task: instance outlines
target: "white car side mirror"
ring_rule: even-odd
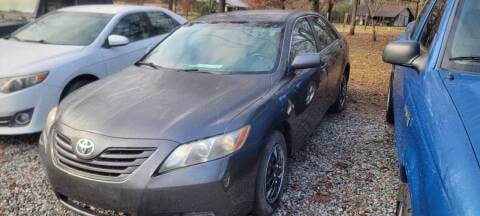
[[[113,47],[124,46],[130,43],[129,39],[127,37],[119,35],[110,35],[107,40],[107,42],[109,47]]]

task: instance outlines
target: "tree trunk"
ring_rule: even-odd
[[[320,1],[318,0],[312,0],[312,10],[315,12],[319,13],[320,11]]]
[[[287,9],[286,8],[285,5],[285,1],[287,0],[280,0],[281,8],[283,10]]]
[[[349,33],[350,35],[354,35],[355,34],[356,18],[357,9],[358,3],[359,0],[353,0],[351,20],[351,25]]]
[[[372,41],[377,41],[376,32],[376,24],[374,19],[373,18],[371,19],[372,25]]]
[[[419,6],[420,0],[417,0],[416,3],[415,18],[416,20],[418,18],[419,8]]]
[[[226,2],[226,0],[220,0],[219,3],[219,11],[221,12],[225,12]]]
[[[173,1],[175,0],[169,0],[168,3],[168,9],[171,11],[173,11]]]
[[[327,11],[327,20],[331,21],[332,19],[332,12],[334,5],[333,0],[329,0],[328,2]]]

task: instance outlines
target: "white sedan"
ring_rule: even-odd
[[[39,132],[43,130],[48,112],[68,94],[84,85],[109,75],[133,64],[137,61],[151,48],[161,41],[167,34],[186,21],[183,17],[162,8],[112,5],[93,5],[64,8],[48,14],[26,26],[4,39],[0,39],[0,135],[25,134]]]

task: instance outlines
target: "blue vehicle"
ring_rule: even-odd
[[[479,164],[480,146],[480,23],[476,18],[480,11],[480,5],[477,0],[427,0],[425,8],[415,23],[408,26],[406,32],[398,37],[396,41],[386,45],[383,55],[384,61],[393,64],[387,112],[387,121],[394,123],[401,181],[397,205],[397,215],[480,215],[480,168]]]

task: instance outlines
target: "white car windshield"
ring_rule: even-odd
[[[194,23],[180,28],[162,42],[144,59],[144,63],[150,63],[164,68],[187,71],[203,71],[219,73],[266,73],[274,69],[280,49],[280,44],[283,28],[283,24],[269,23]]]
[[[14,33],[10,38],[10,40],[48,44],[86,46],[93,42],[98,36],[111,19],[113,15],[108,14],[75,12],[64,12],[60,11],[58,12],[54,12],[42,18],[35,21],[24,28]]]

